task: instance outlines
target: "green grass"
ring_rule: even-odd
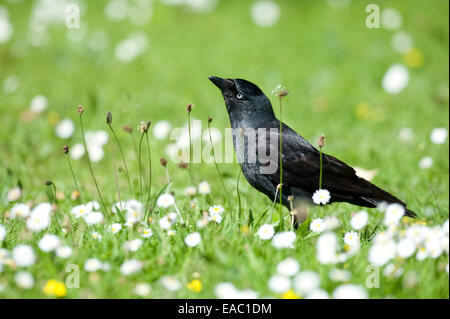
[[[20,79],[20,88],[12,94],[1,94],[0,103],[0,222],[9,232],[0,247],[10,250],[20,243],[32,244],[39,261],[27,269],[34,276],[35,284],[32,290],[19,289],[14,282],[15,268],[5,265],[0,273],[1,298],[43,298],[42,288],[48,279],[65,280],[67,264],[78,264],[81,271],[80,289],[67,289],[67,298],[134,298],[133,290],[137,282],[150,282],[153,298],[177,297],[198,298],[214,297],[214,287],[218,282],[231,281],[240,289],[249,288],[259,292],[259,296],[278,296],[270,292],[266,282],[276,271],[276,264],[287,256],[297,258],[303,270],[315,270],[321,275],[323,289],[331,293],[338,284],[327,277],[331,268],[343,268],[352,271],[351,283],[364,286],[370,240],[363,239],[360,253],[345,263],[334,266],[322,266],[316,259],[315,237],[300,231],[294,249],[277,250],[256,236],[258,217],[272,205],[271,200],[250,187],[243,177],[239,180],[243,214],[238,218],[238,200],[236,190],[239,167],[236,163],[219,165],[231,198],[232,211],[227,209],[220,225],[211,223],[200,231],[203,242],[196,248],[187,248],[183,241],[186,234],[197,229],[195,222],[211,204],[226,204],[226,196],[213,164],[193,164],[194,181],[208,180],[213,192],[205,198],[197,194],[199,206],[192,211],[184,194],[190,172],[169,161],[168,168],[179,207],[190,222],[187,227],[176,226],[177,234],[170,238],[160,231],[157,221],[165,212],[158,209],[149,214],[156,223],[149,226],[155,233],[136,253],[123,253],[122,242],[138,237],[137,232],[126,229],[114,236],[105,229],[117,216],[104,225],[93,227],[104,236],[100,243],[92,239],[86,225],[71,216],[70,209],[79,202],[69,199],[75,186],[61,147],[82,142],[80,126],[67,142],[54,135],[54,118],[70,118],[78,124],[76,107],[83,104],[85,130],[108,130],[104,116],[109,109],[113,115],[113,124],[124,149],[134,193],[129,195],[127,179],[122,169],[118,174],[122,199],[139,198],[139,168],[132,138],[120,126],[132,126],[134,141],[138,144],[137,124],[141,121],[169,120],[175,128],[186,123],[186,103],[195,104],[191,117],[202,120],[203,129],[207,128],[207,116],[213,116],[212,126],[222,130],[230,124],[219,91],[206,78],[211,75],[244,78],[256,83],[269,97],[278,113],[276,97],[268,94],[280,83],[291,93],[283,100],[283,121],[314,144],[322,133],[326,136],[325,153],[334,155],[349,164],[379,171],[373,182],[405,201],[428,226],[441,225],[449,216],[449,144],[436,145],[430,142],[429,135],[434,127],[449,127],[448,77],[448,1],[378,1],[380,7],[393,6],[403,14],[403,29],[413,37],[415,47],[423,54],[424,62],[420,67],[409,67],[410,84],[397,96],[384,92],[380,83],[387,68],[394,63],[404,63],[404,57],[393,51],[390,41],[394,31],[364,27],[366,2],[359,1],[343,8],[334,8],[321,1],[280,1],[281,19],[271,28],[257,27],[250,18],[250,1],[221,1],[211,14],[199,14],[177,7],[168,7],[155,0],[152,20],[145,27],[137,27],[126,21],[114,23],[103,16],[104,1],[84,2],[87,10],[81,20],[82,41],[68,41],[65,25],[55,25],[50,29],[51,43],[38,49],[27,44],[31,3],[6,4],[14,30],[13,38],[0,46],[0,82],[14,74]],[[404,275],[395,279],[381,276],[381,288],[367,290],[371,298],[449,298],[447,253],[436,259],[394,261],[404,268]],[[10,221],[5,215],[13,205],[6,200],[6,191],[19,184],[23,189],[22,202],[51,201],[51,189],[44,184],[50,179],[66,197],[58,202],[48,232],[55,234],[74,249],[73,256],[65,260],[39,250],[37,242],[43,234],[30,234],[24,227],[24,221]],[[123,166],[111,133],[104,159],[92,165],[108,208],[117,201],[112,157],[119,168]],[[136,31],[143,31],[149,38],[149,50],[127,65],[114,59],[115,45]],[[165,171],[158,163],[168,142],[156,140],[150,134],[153,164],[152,200],[166,183]],[[99,200],[85,158],[72,162],[81,190],[83,202]],[[359,208],[348,204],[334,204],[325,208],[310,208],[310,218],[335,214],[342,222],[337,234],[350,230],[350,214]],[[31,99],[39,93],[49,99],[49,109],[32,120],[26,120],[25,114]],[[93,257],[111,263],[111,270],[93,275],[82,270],[85,260]],[[141,273],[127,277],[120,274],[119,267],[129,257],[146,262]],[[89,49],[89,38],[98,30],[104,31],[109,39],[106,49],[96,52]],[[172,294],[159,285],[159,278],[171,274],[183,282],[183,288]],[[405,126],[413,128],[415,138],[406,144],[398,139],[399,131]],[[195,278],[196,272],[204,285],[200,294],[189,291],[185,285]],[[435,165],[425,171],[417,164],[423,156],[432,156]],[[412,287],[403,285],[404,276],[416,272],[419,281]],[[371,216],[369,228],[373,228],[381,215],[374,209],[368,209]],[[63,220],[73,230],[64,236],[60,231]],[[147,171],[147,150],[143,146],[143,165]],[[274,219],[279,220],[278,209],[273,208]],[[260,223],[270,222],[268,213]],[[366,112],[359,106],[367,102]]]

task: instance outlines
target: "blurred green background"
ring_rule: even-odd
[[[380,28],[369,29],[365,26],[367,1],[270,1],[278,13],[260,9],[260,19],[255,18],[257,1],[115,1],[115,7],[107,1],[12,1],[2,1],[2,14],[14,29],[9,39],[0,44],[0,81],[4,83],[0,106],[1,177],[10,186],[22,181],[25,192],[49,179],[64,191],[74,189],[61,147],[81,142],[76,106],[84,105],[86,130],[107,130],[104,120],[106,111],[112,110],[115,126],[129,157],[134,158],[132,142],[119,127],[128,125],[135,129],[140,120],[169,120],[175,128],[186,124],[185,104],[194,103],[193,117],[202,120],[205,128],[208,114],[214,117],[213,126],[222,129],[230,124],[220,93],[206,78],[211,75],[245,78],[259,85],[271,99],[278,113],[277,101],[270,91],[279,83],[292,93],[284,100],[284,121],[314,144],[321,133],[327,137],[326,151],[353,165],[380,170],[374,181],[418,206],[427,198],[431,197],[430,188],[448,204],[448,144],[437,146],[430,143],[429,136],[434,127],[448,128],[448,41],[448,1],[377,1],[382,15]],[[388,68],[397,63],[404,65],[409,73],[409,83],[399,94],[388,94],[380,84]],[[122,41],[137,33],[147,45],[137,57],[126,63],[116,59],[117,49]],[[79,30],[66,28],[64,8],[67,3],[78,3],[81,13]],[[67,141],[55,137],[54,126],[62,118],[71,118],[76,126],[74,135]],[[112,162],[108,155],[96,166],[101,184],[110,185]],[[39,115],[30,115],[30,102],[37,94],[48,98],[48,108]],[[406,33],[412,41],[402,54],[393,48],[394,36],[400,32]],[[86,162],[80,160],[73,164],[82,181],[90,182]],[[168,141],[152,140],[154,158],[166,156],[164,149]],[[399,132],[405,127],[412,128],[413,138],[408,143],[398,140]],[[428,170],[420,170],[418,164],[423,156],[432,156],[435,164]],[[200,177],[215,173],[212,165],[195,165]],[[224,174],[236,178],[238,170],[237,165],[223,165]],[[18,83],[12,93],[7,90],[5,81],[12,76]],[[164,173],[158,165],[155,169],[158,186],[164,183]],[[388,16],[382,21],[385,8],[393,8],[398,16]],[[111,137],[105,153],[114,151]],[[431,181],[432,186],[424,186],[422,176]],[[136,180],[137,166],[130,165]],[[263,27],[258,22],[272,25]]]

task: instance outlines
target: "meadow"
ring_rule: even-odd
[[[9,0],[0,3],[0,298],[449,298],[448,240],[449,196],[449,5],[447,1],[359,1],[341,0],[313,1],[113,0],[109,1]],[[367,209],[343,203],[308,207],[309,218],[297,229],[290,228],[290,213],[256,190],[240,174],[239,163],[197,163],[178,165],[172,144],[189,150],[189,140],[209,145],[208,117],[212,117],[211,127],[223,133],[230,125],[223,99],[216,87],[207,79],[209,75],[250,80],[259,86],[271,100],[278,115],[278,99],[271,91],[281,84],[290,94],[283,98],[283,121],[316,146],[320,135],[326,135],[324,151],[357,168],[360,174],[403,200],[419,217],[410,220],[394,207]],[[366,27],[366,5],[376,2],[381,12],[380,28]],[[190,120],[201,120],[201,128],[189,133],[187,104],[193,103]],[[80,9],[79,29],[66,17]],[[178,128],[181,135],[171,140],[173,129]],[[124,164],[117,141],[123,150]]]

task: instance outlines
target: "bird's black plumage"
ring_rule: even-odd
[[[241,79],[224,79],[217,77],[208,78],[222,91],[233,131],[233,139],[236,152],[238,153],[239,130],[251,129],[256,130],[263,128],[267,133],[263,135],[256,134],[256,140],[251,142],[244,138],[243,149],[245,154],[253,144],[258,145],[259,139],[266,138],[265,154],[278,148],[280,122],[275,116],[270,101],[258,86],[248,81]],[[311,201],[313,193],[318,189],[320,170],[320,152],[306,140],[289,127],[283,123],[282,132],[282,150],[283,172],[282,201],[285,206],[289,208],[288,196],[292,195],[296,199]],[[407,216],[414,217],[415,213],[406,208],[406,204],[397,198],[366,180],[357,176],[354,169],[338,159],[330,155],[323,154],[323,172],[322,187],[330,192],[331,198],[330,202],[346,202],[360,206],[369,207],[374,207],[383,202],[400,204],[405,207]],[[256,161],[249,161],[246,155],[241,164],[242,172],[250,184],[273,200],[280,180],[279,155],[266,162],[262,161],[263,153],[256,146]],[[267,166],[275,161],[276,171],[264,171]]]

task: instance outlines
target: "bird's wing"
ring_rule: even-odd
[[[360,205],[365,205],[368,201],[373,200],[370,204],[374,204],[382,200],[389,202],[395,202],[405,204],[390,194],[372,184],[366,180],[357,176],[353,168],[331,155],[322,154],[322,188],[327,189],[331,194],[334,201],[346,201]],[[320,169],[320,152],[294,131],[287,126],[283,126],[283,186],[298,188],[313,194],[319,187]],[[267,175],[276,186],[280,182],[280,170],[278,166],[276,172]]]

